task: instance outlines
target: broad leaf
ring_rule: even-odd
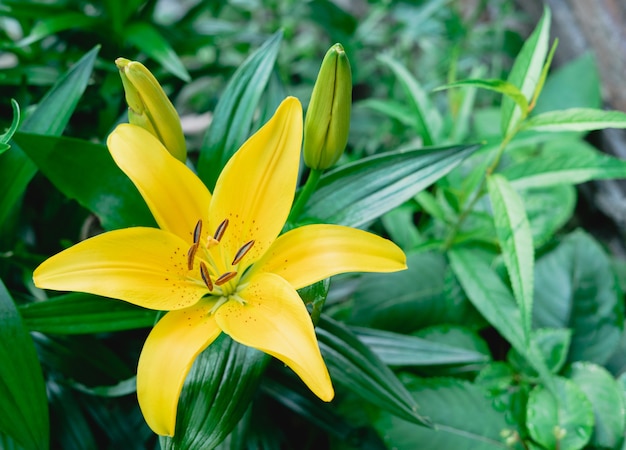
[[[502,254],[510,279],[514,295],[521,313],[522,323],[526,340],[530,338],[533,299],[534,280],[533,276],[534,262],[534,250],[531,230],[522,199],[512,187],[505,177],[495,174],[487,178],[488,190],[493,210],[495,227]]]
[[[68,198],[77,200],[82,206],[96,214],[105,229],[109,230],[134,226],[157,226],[151,214],[137,189],[130,180],[116,165],[105,145],[93,143],[77,139],[18,133],[14,139],[48,179]]]
[[[96,47],[85,55],[60,79],[55,84],[40,102],[34,112],[25,119],[20,128],[22,132],[57,136],[61,135],[88,83],[99,48]],[[36,167],[19,146],[15,145],[0,155],[0,226],[4,223],[11,212],[17,204],[30,181],[36,173]]]
[[[257,107],[273,69],[282,37],[282,32],[280,31],[273,35],[258,49],[246,59],[233,75],[226,87],[213,113],[213,120],[204,137],[197,168],[199,175],[212,192],[220,172],[230,158],[244,141],[248,137]]]
[[[42,371],[32,339],[26,329],[11,297],[4,285],[0,280],[0,362],[0,430],[0,434],[7,435],[20,445],[27,449],[48,449],[49,431],[47,398]]]
[[[322,176],[317,189],[307,204],[301,218],[356,227],[362,226],[400,205],[448,173],[477,149],[478,145],[460,145],[451,147],[423,148],[395,151],[372,156],[340,167]]]
[[[552,111],[539,114],[530,118],[523,123],[522,129],[525,130],[559,132],[564,131],[589,131],[607,128],[626,128],[626,113],[618,111],[607,111],[589,108],[572,108],[564,110]]]
[[[543,16],[531,35],[526,41],[516,59],[507,80],[511,84],[519,88],[522,94],[529,100],[533,97],[547,55],[551,15],[549,7],[545,7]],[[526,111],[522,111],[516,103],[506,96],[503,100],[501,110],[501,129],[503,136],[508,135],[517,124],[520,117],[526,114]]]

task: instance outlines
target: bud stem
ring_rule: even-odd
[[[292,208],[288,218],[287,223],[293,225],[298,218],[302,210],[315,190],[322,174],[324,170],[318,169],[311,169],[306,182],[300,191]]]

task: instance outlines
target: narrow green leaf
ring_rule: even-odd
[[[65,127],[88,83],[99,48],[95,47],[81,58],[64,76],[57,81],[40,102],[34,112],[25,119],[20,128],[22,132],[59,136]],[[4,223],[11,212],[16,206],[30,181],[36,173],[36,167],[23,151],[15,144],[7,151],[0,155],[0,225]]]
[[[89,28],[98,22],[98,18],[81,13],[68,11],[69,12],[57,12],[53,15],[45,16],[38,21],[33,27],[28,35],[14,43],[12,47],[18,48],[30,45],[47,37],[65,30],[74,29]]]
[[[185,431],[176,433],[174,437],[161,437],[160,441],[162,450],[203,450],[217,446],[231,431],[238,423],[246,411],[257,389],[262,375],[269,360],[269,356],[259,351],[234,342],[227,335],[223,334],[204,351],[196,359],[185,382],[179,402],[176,429]]]
[[[530,103],[530,109],[533,109],[540,94],[543,89],[545,83],[548,75],[549,70],[551,66],[554,54],[558,46],[558,39],[559,38],[555,39],[544,64],[537,84]]]
[[[126,42],[144,52],[149,56],[160,63],[164,68],[185,82],[191,81],[191,77],[178,56],[167,41],[153,25],[145,22],[139,22],[124,26],[124,34]]]
[[[507,81],[496,79],[468,79],[458,81],[438,87],[434,90],[437,91],[458,87],[477,87],[488,90],[497,92],[507,96],[513,100],[523,112],[528,110],[528,100],[522,93],[518,87]]]
[[[515,188],[521,189],[533,187],[542,187],[566,184],[571,185],[593,180],[626,178],[626,161],[602,153],[586,142],[578,139],[561,139],[544,144],[540,154],[504,168],[501,174],[508,179]]]
[[[11,99],[11,103],[13,111],[13,117],[12,122],[10,126],[4,134],[0,135],[0,154],[9,149],[10,147],[9,142],[18,128],[20,121],[20,109],[18,103],[13,99]]]
[[[546,5],[542,18],[531,35],[525,43],[517,57],[512,68],[507,81],[518,88],[527,100],[531,98],[534,93],[541,74],[542,69],[548,50],[548,45],[551,16],[550,10]],[[508,135],[517,124],[520,117],[524,117],[528,111],[523,111],[518,107],[514,101],[506,97],[503,100],[501,110],[501,131],[504,136]]]
[[[522,199],[512,187],[506,178],[495,174],[488,177],[487,182],[489,195],[492,205],[496,232],[515,298],[520,309],[522,323],[526,341],[530,340],[532,314],[534,279],[533,275],[534,265],[534,248],[531,230]]]
[[[15,140],[46,177],[67,197],[76,200],[84,207],[97,215],[104,228],[108,230],[140,225],[156,226],[154,219],[136,187],[115,163],[105,145],[77,139],[30,134],[17,132]]]
[[[527,130],[556,132],[565,131],[589,131],[607,128],[626,128],[626,113],[618,111],[607,111],[589,108],[572,108],[564,110],[552,111],[539,114],[530,118],[523,123],[522,129]]]
[[[340,167],[323,175],[317,189],[310,199],[305,208],[302,219],[312,219],[327,223],[335,223],[355,227],[359,227],[379,217],[412,197],[448,173],[478,149],[479,145],[458,145],[460,146],[400,150],[372,156]]]
[[[84,334],[110,332],[148,327],[154,325],[156,318],[156,311],[144,309],[122,301],[81,293],[69,293],[52,298],[48,300],[20,305],[19,309],[28,330],[56,334]]]
[[[204,138],[197,167],[198,174],[212,192],[220,172],[230,158],[249,135],[255,112],[273,69],[282,38],[282,32],[278,31],[267,40],[263,45],[247,58],[232,76],[215,108],[211,124]]]
[[[400,63],[388,55],[380,55],[378,60],[388,66],[392,71],[400,83],[408,98],[413,115],[414,127],[421,136],[425,145],[430,146],[438,142],[441,129],[442,120],[440,114],[430,101],[425,90],[420,85],[413,75]]]
[[[432,341],[413,336],[367,328],[353,327],[352,330],[362,342],[366,344],[385,364],[392,366],[430,366],[454,364],[465,364],[472,363],[476,364],[485,363],[490,360],[489,356],[479,352]]]
[[[418,413],[418,405],[413,399],[391,370],[386,366],[345,326],[327,317],[322,316],[322,320],[316,329],[321,351],[330,373],[333,382],[339,384],[365,400],[405,420],[424,426],[429,426],[430,422]]]
[[[592,404],[595,420],[595,427],[590,443],[595,447],[615,449],[621,443],[624,437],[625,420],[626,418],[624,397],[620,386],[610,373],[603,367],[588,362],[575,362],[570,368],[567,376],[581,389]]]
[[[1,280],[0,282],[0,361],[4,362],[0,366],[0,434],[8,435],[17,443],[27,449],[47,449],[49,444],[48,406],[43,376],[33,342],[25,327],[12,299]]]
[[[555,377],[556,393],[550,393],[542,386],[537,386],[530,393],[527,406],[527,429],[533,439],[547,449],[576,450],[583,448],[590,440],[594,424],[594,418],[592,406],[582,390],[573,381],[560,377]]]
[[[408,127],[413,125],[413,119],[410,112],[410,109],[403,104],[394,100],[388,99],[382,99],[370,98],[359,102],[358,101],[358,106],[372,110],[396,120]]]

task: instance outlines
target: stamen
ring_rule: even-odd
[[[237,274],[236,270],[232,272],[227,272],[221,275],[215,282],[216,285],[220,286],[233,279]]]
[[[224,219],[217,228],[213,237],[215,240],[219,242],[223,236],[229,223],[229,219]]]
[[[193,240],[194,244],[198,244],[199,242],[202,231],[202,221],[200,218],[197,223],[194,230],[193,235]]]
[[[198,243],[194,243],[189,249],[187,255],[187,260],[188,270],[192,270],[193,268],[195,255],[199,246]]]
[[[213,284],[211,280],[210,275],[205,263],[202,260],[200,263],[200,273],[203,280],[209,291],[213,291]]]
[[[242,246],[237,252],[231,264],[233,266],[239,263],[242,259],[250,250],[256,241],[252,240]]]

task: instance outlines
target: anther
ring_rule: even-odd
[[[187,255],[187,260],[188,270],[192,270],[194,265],[194,261],[195,255],[199,246],[198,243],[194,243],[189,249]]]
[[[215,240],[219,242],[223,236],[229,223],[228,219],[224,219],[217,228],[213,237]]]
[[[203,280],[209,291],[213,291],[213,284],[211,280],[210,275],[205,263],[202,260],[200,263],[200,273]]]
[[[243,258],[250,250],[254,244],[255,240],[251,240],[243,245],[236,253],[234,258],[231,264],[233,266],[239,263]]]
[[[202,231],[202,221],[200,218],[197,223],[194,229],[193,236],[193,240],[194,244],[198,244],[199,242]]]
[[[227,272],[221,275],[215,282],[216,285],[220,286],[224,284],[232,279],[237,275],[236,271],[232,272]]]

